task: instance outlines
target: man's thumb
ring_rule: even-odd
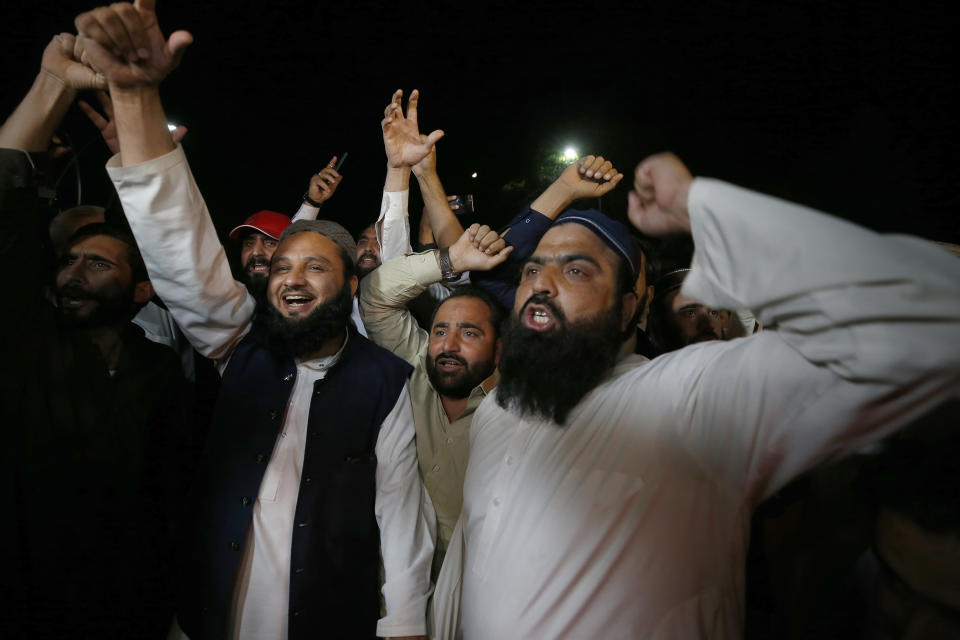
[[[171,56],[174,66],[179,65],[181,59],[186,49],[193,41],[193,36],[188,31],[180,30],[172,33],[168,39],[167,44],[167,48]]]

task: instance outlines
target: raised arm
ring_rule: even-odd
[[[433,284],[441,281],[442,274],[438,250],[400,256],[383,264],[361,281],[359,307],[369,338],[415,366],[429,341],[428,333],[421,329],[407,307],[408,303]],[[489,227],[473,224],[448,251],[450,262],[455,272],[469,271],[473,272],[491,269],[506,260],[512,250]]]
[[[437,159],[436,146],[419,162],[412,167],[413,172],[417,179],[424,202],[424,214],[437,246],[441,249],[451,246],[463,234],[463,228],[459,220],[450,207],[449,200],[439,178],[436,167]]]
[[[445,134],[438,129],[426,136],[420,135],[418,119],[418,106],[419,94],[416,89],[411,93],[405,115],[402,102],[403,92],[398,89],[385,109],[381,126],[387,163],[387,171],[381,208],[376,227],[383,262],[410,252],[410,233],[408,212],[409,190],[409,178],[412,167],[423,160],[434,148],[435,143]]]
[[[159,93],[158,84],[176,67],[193,36],[180,30],[165,38],[158,25],[153,0],[139,0],[135,5],[117,4],[83,13],[76,20],[84,59],[108,80],[121,155],[113,157],[107,165],[155,288],[192,344],[204,355],[222,361],[248,330],[255,304],[245,287],[233,280],[225,254],[181,148],[176,146],[169,132]]]
[[[337,156],[333,156],[324,168],[312,176],[303,197],[303,201],[299,209],[291,219],[295,222],[302,219],[309,220],[316,220],[320,207],[333,196],[342,180],[342,175],[336,171]]]
[[[104,79],[79,63],[74,56],[75,36],[64,33],[54,37],[44,50],[39,71],[31,87],[15,110],[0,127],[0,254],[10,265],[32,265],[24,272],[9,271],[7,277],[0,279],[5,293],[5,311],[0,322],[5,335],[16,335],[16,326],[36,316],[33,310],[37,304],[43,304],[42,291],[49,275],[43,267],[48,263],[42,251],[43,241],[37,236],[38,188],[42,178],[45,153],[50,146],[55,131],[60,124],[78,90],[102,85]]]
[[[925,240],[903,236],[881,235],[816,211],[713,180],[693,178],[674,156],[654,156],[637,167],[636,191],[630,195],[630,218],[642,232],[655,235],[690,230],[697,244],[692,271],[684,282],[683,294],[718,308],[752,308],[766,330],[748,339],[695,345],[654,360],[645,375],[659,376],[665,386],[682,389],[678,411],[688,418],[680,421],[682,438],[703,464],[757,502],[822,459],[849,453],[905,424],[960,389],[960,261]]]
[[[15,149],[31,152],[42,152],[47,150],[56,129],[62,120],[79,90],[106,86],[104,78],[80,63],[74,56],[75,37],[71,34],[61,33],[53,38],[44,50],[40,70],[27,94],[0,128],[0,148]]]
[[[496,269],[472,275],[473,282],[491,292],[509,309],[513,307],[516,285],[516,275],[520,267],[531,254],[556,217],[578,199],[602,196],[610,192],[624,177],[612,164],[601,156],[587,155],[567,167],[555,181],[529,206],[511,220],[502,234],[504,240],[515,249],[509,259]]]

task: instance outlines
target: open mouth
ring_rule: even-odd
[[[524,326],[535,331],[547,331],[552,329],[557,324],[553,314],[549,308],[543,305],[535,304],[528,304],[523,311],[522,321]]]
[[[436,361],[436,368],[441,371],[448,372],[454,372],[465,368],[466,364],[460,360],[450,357],[438,357]]]
[[[369,254],[365,254],[361,256],[358,262],[359,265],[366,266],[372,266],[376,265],[376,259],[373,255]]]
[[[254,264],[247,268],[248,273],[253,274],[261,274],[265,275],[269,273],[269,265],[263,264]]]
[[[301,310],[308,306],[314,299],[314,297],[303,293],[289,293],[281,295],[281,299],[284,305],[288,310],[293,311]]]
[[[78,308],[84,305],[89,299],[84,297],[66,296],[61,296],[61,304],[63,308],[68,309],[73,309]]]

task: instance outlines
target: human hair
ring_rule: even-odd
[[[136,283],[150,280],[140,251],[132,234],[127,230],[110,223],[102,222],[97,222],[82,226],[71,235],[65,248],[66,252],[77,243],[86,238],[97,236],[107,236],[123,242],[127,247],[127,261],[131,271],[132,282]]]
[[[481,300],[488,308],[490,312],[490,321],[494,331],[494,335],[497,340],[501,337],[502,325],[507,316],[507,310],[494,295],[482,288],[474,285],[466,285],[454,288],[449,296],[436,304],[430,318],[430,327],[434,325],[435,318],[441,306],[450,300],[462,297],[472,297]]]
[[[345,284],[354,275],[356,275],[356,268],[354,262],[354,257],[349,255],[346,249],[338,244],[337,243],[338,253],[343,263],[343,275]]]
[[[652,285],[659,277],[661,264],[659,253],[655,240],[646,236],[636,235],[633,238],[644,261],[644,269],[646,282],[648,286]]]

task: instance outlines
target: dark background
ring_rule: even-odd
[[[394,88],[421,89],[421,129],[443,128],[447,135],[439,144],[439,173],[449,193],[475,193],[479,219],[501,224],[540,187],[537,176],[547,156],[573,144],[582,154],[598,152],[611,159],[628,177],[603,203],[604,211],[622,217],[633,166],[648,153],[669,149],[685,160],[695,174],[717,177],[824,209],[878,230],[910,233],[960,243],[958,65],[957,24],[949,4],[820,1],[571,3],[321,2],[298,0],[211,2],[159,1],[157,9],[164,32],[187,28],[197,39],[162,89],[169,120],[190,127],[184,146],[220,233],[263,207],[293,214],[310,176],[333,155],[349,150],[343,184],[322,213],[358,231],[377,216],[385,164],[378,122]],[[45,44],[56,31],[71,30],[74,15],[95,5],[74,0],[9,2],[0,10],[4,77],[0,109],[8,114],[32,82]],[[101,168],[108,155],[95,130],[75,108],[64,124],[80,154],[85,202],[104,204],[111,190]],[[77,198],[68,176],[62,198]],[[419,217],[419,196],[412,196],[411,214]]]

